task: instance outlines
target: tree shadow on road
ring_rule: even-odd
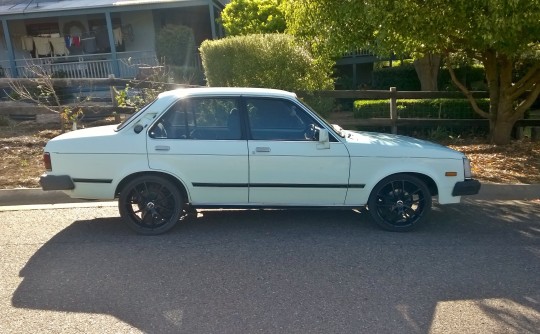
[[[440,303],[462,300],[509,300],[530,311],[529,316],[517,315],[508,322],[508,314],[490,304],[481,310],[496,323],[517,332],[537,331],[540,297],[539,285],[540,269],[540,204],[470,202],[465,205],[441,207],[432,212],[430,222],[418,231],[411,233],[389,233],[377,229],[366,215],[351,211],[273,210],[203,211],[196,220],[184,222],[168,234],[152,237],[139,236],[129,232],[118,217],[75,222],[54,237],[35,253],[20,273],[24,279],[15,292],[11,302],[15,307],[44,310],[109,314],[144,332],[212,333],[279,332],[327,333],[332,332],[375,333],[390,332],[429,332],[440,315],[435,312]]]

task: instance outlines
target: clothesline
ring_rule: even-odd
[[[105,48],[109,47],[109,38],[107,30],[96,30],[98,31],[93,31],[91,35],[81,34],[81,36],[77,35],[67,35],[61,36],[61,33],[47,34],[41,34],[37,36],[21,36],[22,49],[29,52],[33,52],[35,50],[37,56],[47,56],[52,54],[55,56],[62,56],[69,55],[70,53],[69,49],[73,47],[82,48],[85,53],[95,53],[100,48]],[[123,44],[123,34],[121,28],[115,28],[113,31],[114,44],[118,46]]]

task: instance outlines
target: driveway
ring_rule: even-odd
[[[48,332],[251,333],[468,333],[476,332],[537,333],[540,326],[540,201],[476,201],[453,206],[435,207],[428,225],[413,233],[391,233],[377,229],[366,214],[353,211],[284,211],[272,210],[202,211],[196,220],[184,222],[165,235],[150,237],[135,235],[121,222],[115,207],[61,209],[0,212],[0,333]]]

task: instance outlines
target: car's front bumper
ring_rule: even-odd
[[[74,183],[70,176],[66,175],[53,175],[43,174],[40,178],[39,182],[41,186],[44,191],[61,190],[71,190],[75,188]]]
[[[456,183],[454,187],[452,192],[452,196],[454,196],[475,195],[479,193],[481,187],[481,183],[477,180],[473,179],[467,179],[467,180],[459,182]]]

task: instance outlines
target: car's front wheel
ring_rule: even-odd
[[[177,224],[183,212],[183,207],[184,203],[182,194],[176,185],[165,178],[158,176],[149,175],[138,177],[129,182],[121,191],[119,199],[119,210],[121,216],[128,226],[138,233],[148,235],[155,235],[163,233],[169,230]]]
[[[431,208],[432,200],[430,192],[428,188],[424,182],[415,176],[404,174],[397,174],[386,177],[377,184],[370,195],[368,202],[368,209],[375,222],[381,227],[386,230],[403,232],[412,230],[418,226],[425,218]]]

